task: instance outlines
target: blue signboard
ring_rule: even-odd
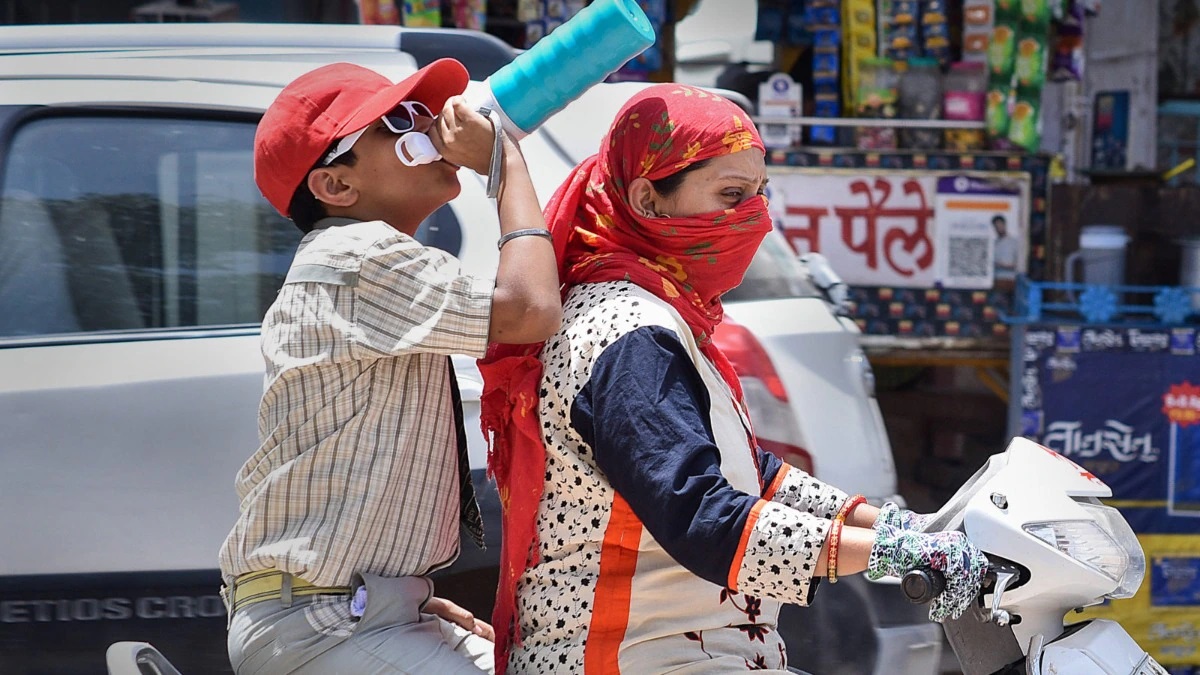
[[[1151,602],[1153,606],[1200,606],[1200,557],[1164,557],[1152,559],[1150,569]]]
[[[1120,510],[1137,534],[1147,561],[1146,576],[1136,596],[1090,608],[1074,620],[1105,618],[1117,621],[1174,675],[1200,675],[1200,556],[1200,362],[1196,328],[1166,327],[1156,329],[1067,325],[1029,325],[1021,327],[1014,345],[1014,376],[1019,384],[1012,403],[1019,408],[1020,433],[1074,460],[1105,482],[1114,494],[1106,502]]]
[[[1073,459],[1107,483],[1137,533],[1194,534],[1200,531],[1200,360],[1197,356],[1197,334],[1194,328],[1143,329],[1071,325],[1067,326],[1030,326],[1025,330],[1022,360],[1021,433]]]

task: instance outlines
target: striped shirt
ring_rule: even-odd
[[[455,420],[449,387],[451,353],[482,357],[486,349],[494,281],[462,275],[458,260],[444,252],[426,247],[384,223],[326,219],[303,238],[281,291],[263,320],[261,344],[266,364],[265,390],[259,410],[260,446],[235,477],[241,513],[219,554],[224,582],[247,572],[276,568],[321,586],[348,586],[357,572],[388,576],[423,575],[452,563],[459,550],[459,482]]]

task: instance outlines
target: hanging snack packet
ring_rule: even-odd
[[[918,4],[917,0],[892,0],[891,7],[891,21],[895,24],[913,24],[917,22]]]
[[[845,38],[843,46],[842,73],[842,92],[844,105],[848,110],[854,107],[854,97],[859,85],[861,59],[875,57],[877,50],[875,0],[848,0],[842,7]]]
[[[1040,91],[1020,89],[1017,94],[1016,100],[1011,116],[1008,133],[1008,139],[1015,145],[1028,152],[1036,152],[1040,147],[1041,138],[1040,117]]]
[[[487,14],[486,5],[486,0],[453,0],[452,9],[456,28],[482,31],[485,27]]]
[[[998,22],[993,29],[988,48],[988,67],[990,75],[994,78],[1003,79],[1010,79],[1015,65],[1015,32],[1012,25]]]
[[[1009,102],[1010,86],[1007,80],[999,80],[991,78],[985,97],[985,128],[987,136],[990,141],[1007,137],[1009,129],[1010,121],[1008,106]]]
[[[916,0],[893,0],[890,9],[891,13],[888,19],[888,34],[884,45],[886,55],[893,60],[904,60],[919,53],[917,13],[919,8]]]
[[[986,63],[989,38],[994,26],[994,7],[991,0],[964,0],[963,8],[962,33],[962,61]]]
[[[404,0],[402,14],[403,25],[411,27],[440,27],[442,23],[441,14],[441,5],[440,0]]]
[[[1018,20],[1021,14],[1020,7],[1021,0],[995,0],[995,14],[997,22],[1014,22]]]
[[[1020,17],[1022,22],[1027,26],[1031,28],[1038,29],[1048,28],[1050,22],[1051,16],[1050,0],[1020,0]]]
[[[543,3],[538,0],[518,0],[517,5],[517,20],[523,22],[527,23],[532,21],[539,20],[543,17]]]
[[[1049,78],[1055,81],[1082,81],[1083,75],[1084,53],[1083,49],[1084,29],[1084,10],[1081,0],[1069,0],[1069,4],[1061,21],[1054,22],[1055,35],[1050,57]]]
[[[938,59],[940,65],[944,67],[948,62],[950,57],[950,29],[947,16],[946,0],[922,0],[920,19],[921,43],[924,56]]]
[[[1033,32],[1020,32],[1018,36],[1015,53],[1014,70],[1018,87],[1039,88],[1045,83],[1047,44],[1047,35]]]

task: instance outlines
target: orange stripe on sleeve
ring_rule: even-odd
[[[584,673],[619,674],[619,652],[628,624],[630,607],[632,579],[635,571],[642,528],[642,524],[624,499],[615,494],[601,549],[600,570],[595,593],[593,612],[584,654]]]
[[[771,484],[767,487],[762,496],[763,499],[771,501],[781,485],[787,474],[793,468],[784,462],[777,472]]]
[[[743,560],[750,536],[760,515],[761,510],[768,502],[765,500],[760,499],[752,508],[749,514],[744,528],[739,541],[738,548],[729,570],[727,587],[731,590],[737,590],[737,575]]]

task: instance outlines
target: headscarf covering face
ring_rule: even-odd
[[[702,346],[708,342],[713,327],[723,318],[720,296],[740,283],[752,257],[771,226],[765,197],[753,196],[731,209],[688,217],[645,217],[628,200],[628,186],[639,176],[655,182],[704,160],[744,151],[763,152],[763,144],[750,120],[740,108],[723,98],[697,88],[672,84],[650,87],[631,99],[615,120],[598,155],[584,161],[546,207],[546,219],[554,231],[561,277],[568,287],[582,283],[629,278],[678,309]]]
[[[733,208],[689,217],[644,217],[628,200],[628,185],[639,176],[655,182],[700,161],[739,152],[765,152],[762,142],[750,118],[732,102],[701,89],[675,84],[646,87],[623,107],[603,141],[599,152],[581,163],[548,203],[544,215],[552,233],[564,295],[577,284],[628,279],[675,307],[690,328],[702,352],[711,360],[741,403],[741,387],[733,368],[711,339],[712,330],[722,319],[721,295],[739,284],[771,224],[765,196],[753,195]],[[538,416],[538,392],[543,368],[537,357],[542,345],[493,345],[479,365],[485,381],[481,401],[481,423],[485,436],[490,436],[489,471],[498,483],[502,507],[503,535],[500,576],[493,619],[496,635],[496,673],[504,675],[511,645],[520,639],[515,613],[516,586],[525,570],[537,561],[536,514],[544,487],[545,453]]]

